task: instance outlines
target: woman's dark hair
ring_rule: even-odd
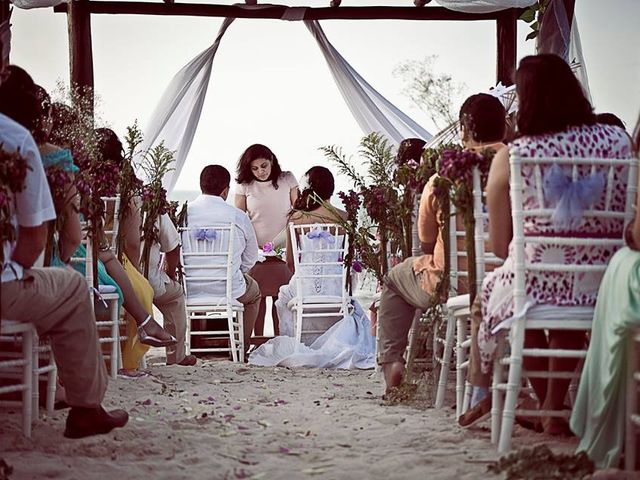
[[[266,159],[271,161],[271,173],[268,179],[271,181],[275,189],[278,189],[278,180],[282,173],[282,171],[277,158],[269,148],[261,144],[253,144],[245,150],[238,161],[236,182],[239,184],[248,184],[254,181],[255,177],[251,170],[251,162],[258,159]]]
[[[319,199],[325,201],[329,201],[334,191],[335,185],[334,178],[330,170],[325,167],[319,166],[314,166],[307,171],[305,175],[309,183],[302,191],[296,200],[293,206],[293,211],[298,210],[308,212],[315,210],[321,206]]]
[[[612,113],[600,113],[596,115],[596,123],[604,124],[608,125],[617,126],[626,131],[626,128],[624,123],[619,117]]]
[[[506,130],[506,110],[498,98],[490,94],[480,93],[468,97],[462,105],[459,114],[459,119],[461,126],[464,126],[466,132],[474,140],[481,143],[502,141],[504,139]]]
[[[36,85],[35,88],[35,95],[38,100],[38,104],[40,108],[38,121],[34,131],[32,133],[35,141],[39,144],[46,142],[48,139],[48,132],[44,130],[45,122],[51,113],[51,99],[48,93],[43,87]]]
[[[596,121],[592,106],[586,97],[578,80],[572,72],[568,64],[561,58],[552,54],[542,54],[533,56],[528,56],[522,59],[516,72],[516,89],[518,96],[519,107],[517,121],[518,130],[520,135],[538,135],[563,131],[572,126],[593,125]]]
[[[40,113],[41,109],[39,100],[36,96],[36,91],[35,84],[27,72],[21,68],[14,65],[7,66],[8,77],[0,84],[0,112],[6,115],[30,131],[34,132],[40,120]]]
[[[123,146],[116,133],[112,130],[108,128],[99,128],[95,130],[97,141],[97,149],[101,159],[104,160],[109,160],[116,161],[118,165],[122,165],[124,159],[123,150]]]
[[[417,138],[408,138],[402,140],[398,148],[395,161],[397,165],[402,165],[412,160],[420,163],[424,147],[426,143],[424,140]]]

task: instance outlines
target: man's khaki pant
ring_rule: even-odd
[[[185,305],[185,297],[183,288],[177,281],[173,280],[165,284],[165,293],[154,298],[153,302],[163,315],[164,329],[176,338],[178,344],[166,348],[167,360],[167,364],[173,364],[181,362],[186,357],[186,339],[187,319]]]
[[[257,283],[253,278],[246,274],[244,276],[247,285],[245,293],[240,297],[237,300],[244,305],[243,321],[244,337],[245,352],[249,350],[251,337],[258,313],[261,297],[260,290]]]
[[[405,362],[403,357],[408,341],[408,334],[413,322],[416,309],[424,310],[429,306],[430,296],[422,289],[420,276],[415,274],[413,268],[414,258],[409,258],[390,270],[385,278],[385,282],[381,295],[380,306],[378,314],[379,330],[379,348],[377,362],[381,364],[396,362]]]
[[[0,283],[0,318],[32,323],[40,336],[49,336],[61,380],[66,390],[66,400],[70,406],[94,408],[100,405],[104,397],[108,383],[105,363],[99,346],[96,324],[85,278],[79,273],[59,268],[33,269],[24,271],[23,280]]]

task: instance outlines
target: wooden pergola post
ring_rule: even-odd
[[[497,20],[497,81],[506,86],[514,84],[514,77],[516,68],[517,52],[517,23],[519,12],[512,9],[501,12]]]
[[[70,78],[71,88],[85,97],[88,106],[92,109],[93,105],[94,80],[92,47],[91,24],[88,0],[75,0],[68,3],[67,16],[68,22],[70,65]]]
[[[9,17],[10,13],[10,1],[8,0],[0,0],[0,23],[2,23],[6,21]]]

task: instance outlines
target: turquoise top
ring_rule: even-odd
[[[78,167],[73,163],[73,158],[70,150],[66,149],[60,149],[42,156],[42,162],[45,169],[50,167],[57,166],[61,167],[65,171],[70,172],[75,174],[79,171]],[[123,295],[120,288],[113,278],[109,276],[102,261],[98,261],[98,281],[99,285],[107,285],[114,286],[120,298],[119,303],[122,304],[123,299]],[[53,259],[52,257],[51,266],[57,266],[62,267],[64,265],[60,259],[56,246],[54,246]],[[72,257],[86,258],[86,246],[80,245],[74,253]],[[72,264],[73,268],[81,274],[85,275],[85,262],[80,262]]]
[[[52,166],[59,166],[65,171],[70,172],[75,174],[80,170],[73,162],[72,152],[68,149],[58,149],[41,157],[42,159],[43,166],[45,169]]]

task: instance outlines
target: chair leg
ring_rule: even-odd
[[[446,333],[441,366],[440,369],[439,381],[436,395],[435,408],[442,408],[444,403],[448,377],[449,372],[454,341],[454,334],[456,323],[454,318],[451,314],[447,314],[447,324]]]
[[[521,378],[523,357],[522,353],[524,341],[524,326],[525,319],[515,321],[512,331],[511,352],[509,359],[509,368],[504,407],[502,415],[502,421],[498,446],[498,453],[506,453],[510,448],[514,422],[516,405],[521,383]]]
[[[54,411],[55,396],[57,385],[57,368],[53,354],[53,350],[50,350],[49,355],[49,364],[51,369],[48,373],[47,384],[46,409],[48,414],[52,414]]]
[[[39,418],[39,346],[39,339],[37,333],[33,332],[32,335],[32,348],[31,353],[32,359],[31,388],[31,402],[32,410],[31,414],[34,422]]]
[[[237,343],[238,357],[240,363],[244,363],[244,354],[246,347],[244,340],[244,315],[243,311],[239,311],[236,313],[236,317],[238,324],[238,339]]]
[[[497,342],[498,342],[495,359],[493,363],[492,398],[491,419],[491,443],[497,445],[499,439],[501,426],[503,394],[500,390],[499,387],[503,382],[504,373],[502,364],[500,363],[504,350],[504,335],[498,334]]]
[[[190,355],[191,353],[191,346],[192,342],[191,335],[192,330],[191,326],[192,318],[191,314],[187,311],[186,314],[186,320],[187,318],[186,327],[186,336],[185,334],[186,343],[185,347],[186,355]]]
[[[237,347],[235,332],[236,330],[234,324],[234,316],[233,311],[229,308],[227,311],[227,316],[229,339],[229,346],[232,356],[232,360],[234,363],[238,362]]]
[[[26,438],[31,438],[32,428],[32,395],[33,385],[32,381],[33,375],[33,356],[34,344],[33,340],[34,334],[34,330],[32,329],[22,333],[22,353],[25,364],[23,367],[23,376],[22,381],[24,388],[22,395],[23,419],[23,432]]]
[[[466,339],[466,316],[455,316],[457,330],[456,341],[456,418],[458,418],[465,410],[463,403],[465,395],[465,370],[462,365],[466,360],[466,352],[462,346],[462,345]]]
[[[111,350],[110,367],[112,380],[117,378],[118,364],[118,356],[119,334],[118,307],[117,300],[110,302],[111,335],[112,342],[111,345]]]

